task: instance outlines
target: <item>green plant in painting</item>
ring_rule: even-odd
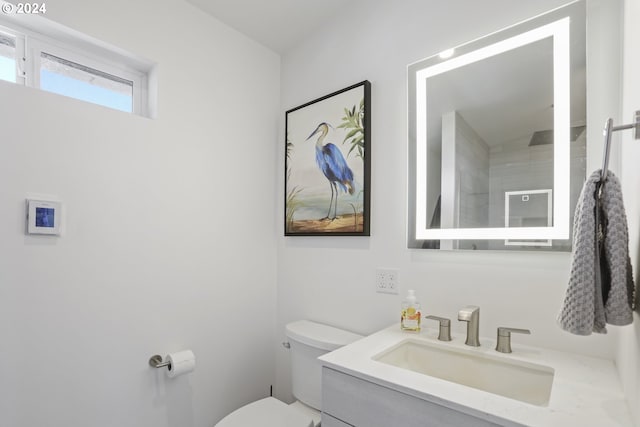
[[[290,163],[291,154],[294,148],[294,144],[290,142],[288,134],[287,133],[286,142],[286,155],[287,165],[287,169],[290,170],[290,166],[289,161]]]
[[[356,156],[364,160],[364,147],[365,139],[363,123],[365,111],[364,110],[364,97],[360,102],[358,111],[355,105],[350,109],[348,108],[344,108],[345,116],[341,118],[342,122],[338,127],[349,131],[343,140],[343,144],[348,141],[351,146],[348,152],[347,157],[354,151],[357,153]]]
[[[296,210],[302,204],[297,196],[303,190],[297,186],[295,186],[287,191],[286,204],[286,227],[287,231],[291,231],[291,227],[293,222],[293,218]],[[286,159],[287,165],[286,169],[287,178],[287,182],[290,182],[291,169],[290,164],[291,158],[291,154],[294,148],[294,144],[291,143],[287,134],[286,143]]]
[[[293,223],[293,219],[295,212],[302,204],[299,200],[297,196],[303,189],[296,186],[287,192],[286,209],[286,226],[288,231],[290,231]]]
[[[362,189],[361,191],[358,192],[356,199],[356,203],[349,203],[354,213],[354,231],[358,231],[358,213],[362,213],[362,206],[359,200],[363,193]]]

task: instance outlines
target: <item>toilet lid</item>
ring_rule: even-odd
[[[281,401],[272,397],[268,397],[249,404],[240,408],[228,415],[217,424],[216,427],[239,427],[258,426],[271,427],[313,427],[313,423],[312,419]]]

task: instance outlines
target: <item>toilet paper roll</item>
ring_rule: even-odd
[[[195,368],[195,357],[194,353],[190,350],[185,350],[179,352],[168,354],[164,360],[170,362],[167,373],[168,377],[172,378],[178,376],[192,372]]]

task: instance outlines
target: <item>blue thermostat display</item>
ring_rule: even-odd
[[[36,217],[35,219],[36,227],[42,227],[53,228],[55,224],[55,209],[51,208],[40,207],[36,207]]]
[[[60,225],[62,217],[61,202],[50,200],[39,200],[27,199],[27,234],[60,235]]]

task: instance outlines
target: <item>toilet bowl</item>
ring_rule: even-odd
[[[268,397],[243,406],[225,417],[214,427],[246,427],[256,425],[267,427],[316,427],[320,425],[321,396],[321,365],[317,358],[322,355],[362,338],[362,336],[330,326],[306,320],[301,320],[286,324],[286,335],[290,344],[291,356],[291,366],[292,392],[297,401],[289,405],[273,397]]]
[[[320,417],[318,412],[317,422],[308,414],[298,410],[273,397],[268,397],[248,404],[240,408],[228,415],[215,426],[218,427],[247,427],[254,426],[277,427],[314,427],[319,425]]]

